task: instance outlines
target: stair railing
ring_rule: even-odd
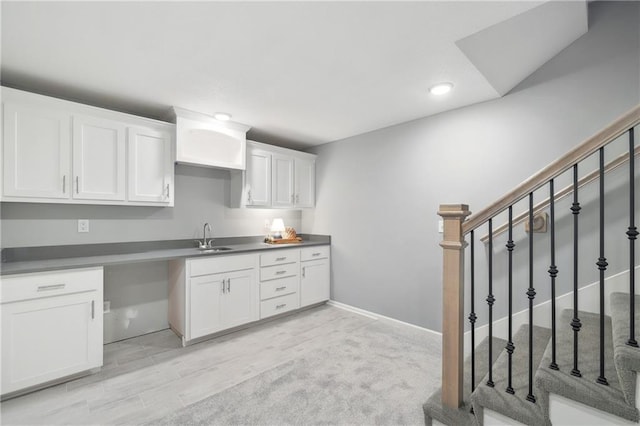
[[[444,230],[441,245],[443,249],[443,338],[442,361],[442,404],[452,408],[460,407],[463,401],[464,311],[464,280],[466,235],[470,233],[471,245],[471,295],[475,297],[474,262],[474,231],[486,223],[490,226],[487,241],[489,248],[489,292],[486,299],[489,309],[489,363],[492,359],[492,310],[495,300],[492,287],[492,269],[493,219],[499,214],[508,210],[509,214],[507,247],[509,258],[509,340],[506,347],[510,359],[515,348],[511,340],[512,290],[512,273],[511,258],[514,247],[512,232],[513,222],[512,207],[521,200],[529,197],[529,210],[523,218],[529,221],[529,287],[526,293],[529,301],[529,391],[526,399],[535,403],[532,387],[533,379],[532,351],[533,301],[536,295],[533,278],[533,227],[534,211],[542,207],[533,205],[533,192],[549,184],[551,258],[548,272],[551,281],[552,313],[552,362],[549,368],[558,369],[555,358],[555,280],[559,270],[555,263],[555,207],[554,178],[573,168],[573,202],[571,209],[574,219],[574,261],[573,270],[574,292],[574,317],[571,322],[574,332],[574,367],[571,373],[580,377],[578,365],[578,335],[581,325],[578,316],[578,256],[577,233],[579,229],[579,214],[581,209],[578,199],[578,164],[596,152],[600,154],[600,165],[597,177],[600,181],[600,256],[596,264],[600,272],[601,345],[600,354],[604,349],[603,323],[604,319],[604,274],[607,264],[604,254],[604,175],[606,167],[604,163],[604,147],[627,132],[629,138],[630,200],[630,220],[627,232],[630,248],[630,293],[635,295],[635,259],[634,244],[638,234],[634,219],[635,210],[634,163],[636,152],[634,140],[634,127],[640,124],[640,104],[605,128],[535,174],[511,191],[486,208],[472,216],[467,204],[441,204],[438,213],[443,218]],[[471,392],[475,387],[475,325],[477,317],[473,298],[469,320],[471,327]],[[635,337],[634,320],[635,311],[634,297],[630,297],[630,334],[627,344],[638,347]],[[608,384],[604,374],[604,357],[600,356],[599,384]],[[490,364],[488,386],[492,386],[492,367]],[[505,391],[512,394],[509,371],[509,383]]]

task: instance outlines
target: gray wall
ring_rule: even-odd
[[[229,209],[229,186],[230,176],[228,171],[181,165],[175,167],[175,208],[163,208],[114,206],[65,205],[25,203],[1,203],[1,247],[12,247],[157,240],[195,238],[202,238],[202,227],[205,222],[211,223],[214,237],[245,236],[263,235],[265,220],[282,217],[286,225],[292,226],[299,231],[301,227],[301,211],[282,210]],[[141,264],[106,267],[104,277],[104,300],[111,300],[111,312],[104,315],[104,334],[106,343],[167,328],[168,271],[166,262],[151,262]],[[77,219],[90,219],[90,233],[77,232]]]
[[[543,66],[506,96],[502,98],[320,146],[311,151],[319,155],[317,166],[317,203],[315,211],[303,212],[303,231],[332,235],[332,299],[367,310],[435,330],[441,330],[441,254],[436,213],[440,203],[468,203],[472,210],[479,210],[637,104],[640,99],[640,5],[636,3],[590,3],[589,32]]]

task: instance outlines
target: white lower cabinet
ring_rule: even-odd
[[[169,322],[172,329],[182,336],[183,344],[208,335],[254,321],[258,319],[258,294],[256,274],[256,255],[243,255],[198,259],[177,260],[170,263]]]
[[[79,270],[26,274],[2,277],[0,281],[2,292],[0,300],[2,313],[1,392],[3,396],[101,366],[103,361],[103,276],[102,267]]]
[[[287,249],[285,250],[274,250],[260,255],[260,317],[261,319],[293,310],[300,307],[298,290],[300,281],[299,278],[300,249]]]
[[[330,296],[330,246],[319,246],[301,249],[301,261],[300,265],[301,269],[300,290],[300,306],[303,307],[329,300]]]

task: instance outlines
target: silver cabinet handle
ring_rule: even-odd
[[[226,279],[223,279],[222,282],[222,292],[225,293],[226,293],[226,289],[225,284]]]
[[[92,300],[91,305],[91,318],[94,319],[95,319],[95,302],[96,301]]]
[[[286,257],[280,257],[275,259],[277,261],[282,261],[286,260]]]
[[[302,277],[305,278],[306,274],[306,267],[303,267],[302,270]]]
[[[227,280],[227,290],[230,294],[230,283],[231,281],[229,277]]]
[[[286,270],[282,270],[280,271],[276,271],[275,275],[281,275],[286,273]]]
[[[247,201],[250,205],[252,203],[251,192],[251,190],[248,190],[247,195]]]
[[[317,252],[315,253],[314,254],[313,252],[312,257],[316,257],[321,255],[321,253]]]
[[[287,288],[286,286],[283,286],[275,288],[275,291],[281,291]]]
[[[295,194],[292,194],[291,197],[291,202],[294,203],[295,203]]]
[[[76,193],[79,194],[79,176],[76,176]]]
[[[65,288],[66,284],[53,284],[55,285],[50,285],[38,286],[37,290],[38,292],[45,291],[60,290]]]
[[[299,194],[296,194],[295,197],[295,203],[298,204],[299,202]]]
[[[66,175],[63,175],[63,181],[62,190],[63,194],[66,193]]]
[[[285,307],[286,307],[286,303],[284,304],[282,304],[276,305],[276,309],[281,309]]]
[[[171,184],[167,183],[166,188],[166,198],[169,199],[170,197],[170,185]]]

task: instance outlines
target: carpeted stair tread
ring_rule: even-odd
[[[510,394],[505,391],[508,383],[508,353],[504,349],[505,345],[498,347],[494,347],[494,351],[499,351],[500,355],[494,364],[492,372],[493,376],[494,387],[487,386],[488,373],[484,378],[471,397],[474,410],[479,419],[483,417],[482,411],[484,407],[528,425],[546,425],[550,424],[545,418],[539,403],[533,403],[527,400],[529,383],[528,376],[529,325],[523,325],[517,331],[513,337],[515,349],[512,356],[512,384],[515,394]],[[533,369],[534,373],[538,366],[551,334],[549,329],[543,327],[533,326]],[[534,394],[537,398],[537,391],[534,387]]]
[[[554,393],[626,419],[637,422],[639,418],[637,409],[627,403],[621,389],[613,359],[613,350],[611,318],[605,317],[605,376],[609,382],[609,386],[596,383],[599,373],[600,360],[599,355],[599,314],[580,311],[578,316],[582,325],[578,335],[578,367],[583,377],[576,377],[569,374],[573,368],[573,331],[570,324],[573,317],[573,310],[562,310],[557,322],[556,339],[556,361],[560,371],[553,370],[548,367],[552,360],[552,353],[551,342],[549,342],[535,377],[536,386],[540,389],[540,402],[548,419],[549,393]]]
[[[465,359],[464,366],[464,370],[463,405],[457,409],[453,409],[442,406],[441,397],[441,388],[432,394],[423,406],[426,426],[431,426],[432,418],[446,425],[472,425],[477,424],[474,415],[470,413],[471,408],[470,395],[471,382],[470,378],[471,364],[471,355]],[[476,348],[475,359],[475,382],[476,386],[482,379],[486,375],[488,367],[488,351],[489,341],[487,336]],[[493,336],[493,348],[502,348],[506,345],[506,341]],[[499,350],[494,350],[492,362],[498,357]]]
[[[630,300],[628,293],[612,293],[610,299],[613,346],[614,346],[614,360],[623,393],[628,404],[635,407],[636,393],[636,372],[640,370],[640,348],[626,345],[630,335],[629,312],[630,314],[629,305]],[[640,330],[640,296],[636,294],[635,299],[635,318],[636,341],[640,340],[640,336],[636,336]]]

